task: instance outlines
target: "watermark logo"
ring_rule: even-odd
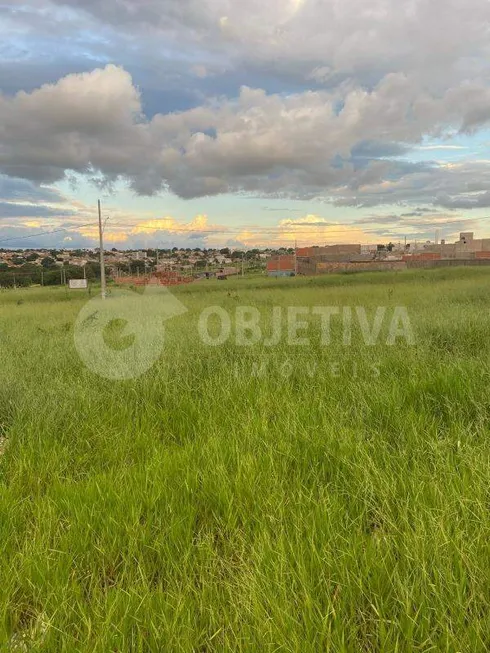
[[[310,347],[313,355],[318,357],[319,349],[331,347],[337,351],[345,347],[395,346],[399,344],[415,345],[415,338],[407,308],[402,306],[389,307],[383,306],[367,308],[360,306],[274,306],[260,310],[253,306],[237,306],[232,311],[216,305],[203,309],[198,318],[195,340],[205,347],[232,345],[238,348],[250,348],[256,346],[260,354],[256,362],[264,364],[264,349],[281,347],[281,361],[285,362],[284,348]],[[75,325],[75,345],[82,360],[92,372],[110,380],[135,379],[148,371],[160,356],[164,347],[164,321],[187,312],[187,308],[166,287],[147,285],[143,294],[116,288],[106,300],[96,296],[82,308]],[[336,376],[338,364],[336,362],[330,375]]]
[[[274,347],[282,343],[292,347],[311,345],[311,334],[320,332],[321,346],[328,346],[339,341],[343,346],[351,346],[359,336],[363,345],[371,347],[380,344],[392,346],[404,341],[407,345],[415,345],[415,337],[406,307],[400,306],[389,309],[383,306],[377,307],[373,314],[362,306],[306,306],[272,307],[268,316],[257,308],[252,306],[238,306],[232,314],[219,306],[209,306],[200,315],[198,326],[199,336],[204,345],[217,347],[231,341],[238,346],[249,347],[260,344],[266,347]]]
[[[99,296],[92,299],[81,309],[75,324],[74,338],[76,348],[81,359],[90,370],[101,377],[112,380],[121,380],[138,378],[152,367],[163,351],[164,345],[164,322],[169,319],[186,313],[188,309],[166,288],[154,285],[147,285],[143,294],[125,289],[114,289],[105,301]]]
[[[375,380],[380,378],[381,370],[378,362],[367,362],[357,359],[346,362],[342,360],[331,359],[327,360],[306,360],[302,358],[288,358],[262,357],[258,360],[236,360],[232,367],[233,376],[238,381],[245,379],[265,379],[271,376],[277,382],[286,382],[296,375],[310,380],[325,379],[337,379],[342,377],[354,380],[361,378]]]

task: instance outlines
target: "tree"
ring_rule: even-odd
[[[40,284],[41,280],[42,268],[39,266],[32,263],[24,263],[20,268],[21,277],[24,281],[24,285],[28,286],[32,284]]]
[[[95,279],[100,277],[100,266],[98,263],[94,262],[89,262],[84,266],[87,279]]]
[[[65,274],[67,280],[72,279],[84,279],[84,274],[83,267],[76,265],[68,265],[64,266]]]
[[[41,264],[44,268],[52,268],[54,265],[55,267],[55,260],[51,257],[47,256],[42,259]]]
[[[53,285],[59,285],[61,280],[60,274],[60,270],[49,267],[45,272],[43,276],[43,281],[44,285],[48,286]]]
[[[0,287],[10,287],[14,286],[14,282],[15,276],[12,272],[1,272],[0,275]]]
[[[145,270],[145,262],[141,260],[134,260],[134,259],[130,261],[131,271],[135,271],[139,270],[140,272]]]

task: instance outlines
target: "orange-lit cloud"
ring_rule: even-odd
[[[131,229],[130,233],[135,235],[140,234],[144,234],[153,235],[160,231],[171,233],[178,235],[184,235],[188,233],[210,233],[222,231],[223,227],[208,224],[208,219],[207,215],[199,214],[190,223],[183,223],[170,216],[162,218],[146,220],[141,222]]]
[[[156,236],[161,232],[178,236],[182,236],[201,233],[204,239],[210,234],[226,232],[227,228],[222,226],[209,224],[207,215],[199,214],[191,222],[182,222],[170,216],[159,218],[149,217],[134,223],[134,217],[123,213],[111,211],[111,218],[104,228],[104,239],[105,243],[128,245],[132,236],[144,235],[149,237]],[[73,228],[81,235],[98,242],[99,235],[97,221],[92,225]]]
[[[271,247],[292,246],[296,243],[300,246],[319,244],[354,243],[368,244],[373,242],[373,235],[365,232],[362,228],[334,223],[316,215],[310,214],[297,219],[285,219],[280,221],[278,225],[271,228],[258,227],[244,230],[237,235],[236,239],[247,247]]]
[[[31,228],[40,228],[44,225],[43,224],[41,221],[35,220],[31,220],[23,223],[22,222],[23,226]]]
[[[123,231],[125,230],[120,231],[104,230],[104,242],[113,244],[118,243],[125,243],[128,239],[128,234]],[[99,233],[98,226],[85,226],[72,230],[77,232],[81,235],[87,238],[92,239],[98,243],[99,237]]]

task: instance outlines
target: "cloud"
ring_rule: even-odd
[[[24,204],[9,202],[4,202],[0,201],[0,219],[9,218],[26,217],[41,217],[45,218],[59,216],[61,209],[38,204]],[[63,212],[65,216],[74,215],[74,211],[66,209]]]
[[[204,243],[211,235],[216,235],[223,241],[227,238],[228,228],[222,225],[210,224],[206,215],[196,215],[190,222],[184,222],[171,216],[156,218],[152,217],[132,223],[128,221],[128,216],[114,212],[115,221],[110,220],[107,224],[104,231],[104,239],[107,243],[124,245],[125,247],[148,246],[148,241],[155,245],[160,243],[162,239],[169,238],[176,242],[183,243],[188,239],[194,240],[199,239]],[[94,224],[77,228],[75,230],[85,238],[90,239],[95,243],[99,239],[98,226],[94,221]]]
[[[469,149],[465,146],[458,145],[436,144],[432,144],[430,145],[420,146],[416,148],[422,151],[445,150],[464,150]]]
[[[469,219],[452,211],[445,211],[430,212],[425,209],[423,213],[387,214],[374,213],[354,221],[353,225],[361,225],[365,231],[371,235],[372,242],[385,242],[389,240],[402,242],[405,237],[411,242],[416,241],[434,240],[436,232],[439,238],[445,238],[450,242],[458,237],[461,231],[478,231],[481,227],[477,218]]]
[[[367,225],[374,226],[386,224],[392,226],[396,225],[400,223],[400,216],[392,214],[393,215],[372,215],[362,218],[355,220],[356,224],[363,225]]]
[[[281,212],[285,213],[290,212],[301,212],[301,209],[296,209],[288,207],[276,207],[265,206],[261,207],[263,211],[277,212]]]
[[[0,122],[2,126],[0,133],[0,170],[7,175],[25,178],[35,182],[53,182],[63,178],[66,169],[85,173],[92,167],[114,173],[128,170],[134,146],[137,150],[145,145],[141,140],[136,138],[141,109],[139,93],[126,72],[114,66],[109,66],[102,70],[96,70],[89,74],[69,75],[53,85],[48,84],[30,93],[20,92],[12,98],[0,97]]]
[[[490,166],[488,161],[472,161],[441,165],[433,165],[417,170],[412,173],[395,175],[392,179],[378,182],[363,188],[350,188],[346,187],[334,190],[331,195],[332,201],[339,206],[366,207],[395,204],[410,206],[415,206],[420,203],[447,209],[469,209],[490,207]]]
[[[285,70],[299,67],[307,75],[321,82],[340,76],[366,76],[367,72],[378,80],[390,71],[422,71],[426,76],[441,72],[446,76],[460,61],[480,53],[488,47],[487,33],[489,10],[486,0],[421,0],[407,3],[396,0],[372,0],[368,5],[362,0],[349,0],[339,3],[328,0],[242,0],[238,2],[223,0],[147,0],[143,3],[136,0],[56,0],[57,5],[70,8],[83,16],[91,16],[96,24],[113,27],[117,31],[138,36],[143,32],[147,38],[165,38],[167,43],[178,43],[214,52],[233,61],[252,61],[266,66],[274,62]],[[475,62],[467,61],[466,66],[475,66]]]
[[[434,141],[460,132],[473,133],[490,122],[489,44],[490,7],[486,0],[420,0],[411,3],[389,0],[332,2],[328,0],[179,0],[107,0],[102,3],[91,0],[13,0],[0,8],[4,21],[2,52],[7,64],[0,72],[4,94],[0,96],[0,182],[7,178],[25,179],[26,194],[75,172],[109,186],[122,178],[141,196],[168,190],[185,199],[229,193],[275,198],[321,199],[342,206],[362,207],[393,202],[414,206],[421,202],[448,209],[487,207],[489,202],[488,162],[476,168],[469,162],[451,170],[437,163],[416,163],[417,150],[448,150],[462,147],[445,140],[441,145]],[[121,65],[103,65],[107,60],[127,64],[133,75]],[[70,68],[87,72],[66,75]],[[15,94],[16,82],[26,89]],[[237,90],[244,78],[249,84]]]
[[[37,202],[64,202],[63,196],[55,189],[37,185],[25,179],[15,178],[0,174],[0,200],[10,201]]]
[[[418,207],[413,210],[413,211],[401,214],[401,217],[413,217],[422,216],[429,213],[433,213],[431,214],[437,213],[437,209],[431,208],[424,208]]]
[[[207,69],[204,65],[196,65],[191,68],[192,73],[196,75],[196,77],[201,78],[205,78],[207,77],[209,73]]]
[[[294,247],[295,243],[299,246],[315,243],[324,245],[338,243],[372,243],[376,238],[376,234],[355,225],[348,225],[337,222],[333,222],[317,215],[311,214],[295,219],[283,219],[273,228],[253,226],[249,229],[244,229],[235,236],[235,244],[250,248],[255,247]]]
[[[272,196],[307,197],[329,196],[328,188],[336,195],[346,188],[350,191],[337,203],[355,205],[359,194],[375,199],[376,185],[393,186],[392,176],[419,181],[423,174],[415,164],[393,161],[386,157],[403,152],[407,142],[418,143],[426,134],[440,129],[440,121],[460,121],[461,125],[473,123],[478,108],[490,99],[490,90],[472,86],[472,94],[463,101],[466,84],[458,89],[452,89],[442,98],[421,95],[410,78],[399,74],[388,75],[372,92],[358,89],[349,90],[342,98],[342,107],[338,109],[338,94],[325,91],[301,93],[287,96],[269,95],[263,90],[244,87],[236,100],[215,100],[192,110],[169,114],[158,114],[148,121],[143,114],[140,94],[127,71],[112,65],[88,73],[71,75],[29,93],[20,92],[12,98],[0,97],[0,171],[5,175],[24,177],[32,182],[52,183],[64,177],[67,170],[97,176],[106,184],[121,178],[128,179],[138,194],[150,195],[167,188],[185,199],[228,192],[246,192]],[[434,170],[421,163],[429,175]]]
[[[219,233],[223,231],[223,226],[215,225],[208,224],[208,215],[197,215],[190,223],[183,223],[172,217],[168,217],[148,220],[139,223],[131,229],[131,234],[147,234],[154,235],[163,232],[170,234],[183,235],[194,235],[192,236],[214,233]]]

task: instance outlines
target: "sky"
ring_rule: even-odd
[[[134,0],[0,0],[0,248],[54,247],[73,248],[98,246],[97,199],[102,201],[106,246],[128,249],[159,247],[221,247],[244,248],[359,242],[365,244],[457,238],[460,231],[474,231],[477,237],[490,237],[490,3],[486,0]]]

